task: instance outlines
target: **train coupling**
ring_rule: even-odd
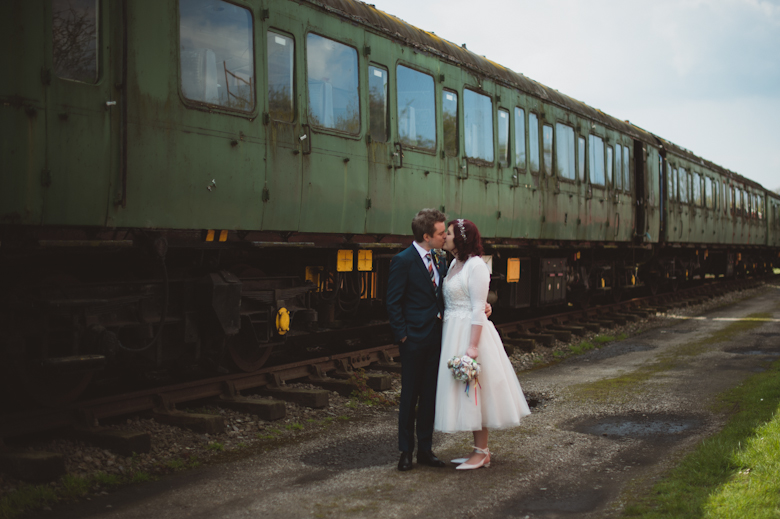
[[[42,361],[42,367],[44,371],[52,374],[75,373],[84,373],[102,370],[106,365],[107,361],[105,355],[99,355],[91,354],[89,355],[80,355],[72,356],[47,358]]]

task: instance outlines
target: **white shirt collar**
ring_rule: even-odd
[[[422,247],[415,241],[413,241],[413,244],[421,257],[422,258],[425,265],[427,266],[427,263],[425,257],[432,251],[427,251]]]

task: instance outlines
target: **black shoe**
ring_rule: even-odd
[[[417,463],[439,468],[446,467],[446,464],[435,456],[435,455],[431,450],[425,451],[418,451],[417,456]]]
[[[413,469],[412,458],[412,451],[402,451],[398,464],[398,471],[407,471]]]

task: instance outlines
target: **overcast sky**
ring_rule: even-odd
[[[368,0],[379,9],[459,45],[466,42],[468,49],[618,118],[626,119],[703,157],[758,182],[770,189],[780,188],[780,0]]]

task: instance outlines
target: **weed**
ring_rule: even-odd
[[[215,452],[224,451],[224,444],[223,444],[219,442],[213,442],[207,446],[207,449]]]
[[[286,428],[287,429],[292,431],[297,430],[303,430],[304,426],[301,424],[296,422],[296,423],[289,424],[285,426]]]
[[[399,402],[389,399],[384,395],[375,391],[368,386],[368,377],[364,369],[357,369],[348,381],[357,387],[352,393],[352,397],[357,401],[372,406],[395,406]]]

